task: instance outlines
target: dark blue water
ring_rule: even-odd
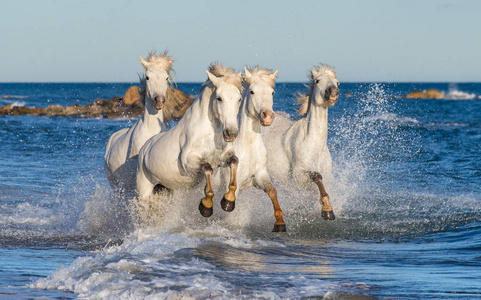
[[[270,233],[273,220],[271,204],[263,193],[252,189],[241,192],[234,213],[228,214],[218,209],[211,219],[200,218],[196,205],[202,190],[189,191],[176,200],[180,203],[162,228],[134,228],[127,213],[111,198],[109,185],[103,172],[103,156],[108,137],[116,131],[133,124],[133,119],[93,119],[68,117],[0,116],[0,298],[12,299],[41,297],[52,298],[202,298],[289,299],[356,296],[363,295],[379,298],[414,299],[481,299],[481,99],[481,83],[344,83],[340,82],[341,98],[329,111],[329,145],[333,159],[333,177],[327,186],[337,219],[331,223],[320,219],[317,193],[279,185],[278,192],[288,228],[287,234]],[[70,105],[91,103],[97,98],[121,96],[131,83],[45,84],[1,83],[0,94],[13,96],[0,98],[0,106],[8,104],[42,107],[52,104]],[[306,90],[301,83],[277,83],[275,97],[275,110],[287,112],[295,118],[295,93]],[[415,89],[426,90],[432,88],[442,90],[451,100],[405,99],[400,97]],[[186,93],[196,94],[201,83],[179,83],[177,87]]]

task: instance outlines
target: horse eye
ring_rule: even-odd
[[[222,98],[220,97],[215,98],[219,101],[222,101]]]
[[[241,102],[242,98],[239,98],[239,102]]]
[[[146,76],[145,79],[148,80],[149,80],[149,76]]]
[[[254,92],[255,91],[250,90],[250,94],[252,94],[253,96]]]
[[[167,82],[169,79],[169,77],[167,77],[166,80]]]
[[[273,90],[272,94],[273,96],[275,92]]]
[[[315,83],[318,84],[319,82],[319,80],[316,80]]]

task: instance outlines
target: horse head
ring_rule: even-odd
[[[167,51],[157,56],[155,53],[150,53],[147,61],[140,56],[140,60],[145,69],[145,84],[146,106],[151,106],[157,110],[157,111],[163,109],[165,102],[165,97],[171,76],[170,74],[173,58],[167,57]]]
[[[233,142],[237,136],[238,132],[238,120],[237,118],[240,106],[241,96],[240,89],[241,75],[235,73],[219,77],[206,70],[209,79],[215,87],[211,97],[212,109],[213,116],[218,120],[222,127],[223,137],[225,142]],[[234,83],[238,82],[238,84]]]
[[[252,115],[258,118],[262,126],[270,126],[275,116],[273,109],[273,98],[275,83],[275,79],[277,75],[278,71],[273,73],[266,69],[260,69],[258,66],[250,70],[244,67],[245,75],[245,83],[246,87],[244,91],[244,98],[246,102],[248,112]]]
[[[312,84],[311,91],[311,97],[316,105],[324,107],[331,107],[337,102],[339,94],[339,87],[338,89],[339,82],[336,78],[336,75],[333,68],[324,65],[317,68],[312,68],[311,73]]]

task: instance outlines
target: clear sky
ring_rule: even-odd
[[[175,59],[173,64],[176,82],[203,81],[207,78],[205,71],[210,62],[218,61],[239,71],[245,66],[257,65],[279,71],[278,81],[305,81],[307,72],[314,64],[325,63],[335,67],[340,81],[443,81],[448,82],[481,81],[481,0],[375,0],[249,1],[190,1],[174,0],[166,1],[94,0],[75,1],[65,0],[0,0],[0,82],[136,82],[143,69],[138,56],[146,57],[150,50],[162,51],[167,49]]]

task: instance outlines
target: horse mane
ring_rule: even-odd
[[[317,77],[326,75],[335,78],[337,78],[335,73],[334,68],[324,64],[320,64],[322,65],[313,67],[312,71],[308,73],[308,77],[310,81],[310,85],[305,85],[309,90],[307,94],[302,93],[298,92],[296,98],[297,103],[301,107],[297,110],[299,117],[307,114],[309,108],[310,100],[315,83]]]
[[[216,76],[217,77],[222,77],[224,81],[235,86],[241,91],[242,89],[242,84],[243,78],[238,74],[234,72],[236,71],[232,68],[224,66],[217,62],[214,62],[209,65],[209,72]],[[208,78],[207,81],[203,84],[205,85],[209,83],[210,81]]]
[[[271,70],[263,68],[258,67],[260,66],[256,66],[247,70],[253,75],[249,78],[245,78],[246,82],[246,83],[251,84],[260,80],[267,82],[272,88],[275,88],[275,79],[271,75],[275,74],[271,71]]]
[[[168,56],[168,51],[166,50],[157,56],[156,51],[152,51],[148,53],[148,55],[147,62],[156,64],[160,66],[166,71],[170,74],[171,71],[173,71],[172,66],[171,68],[172,58]]]
[[[301,106],[300,107],[297,111],[298,112],[298,116],[302,116],[307,114],[309,106],[310,93],[308,94],[297,92],[296,99],[297,104]],[[308,87],[307,85],[304,86]]]

